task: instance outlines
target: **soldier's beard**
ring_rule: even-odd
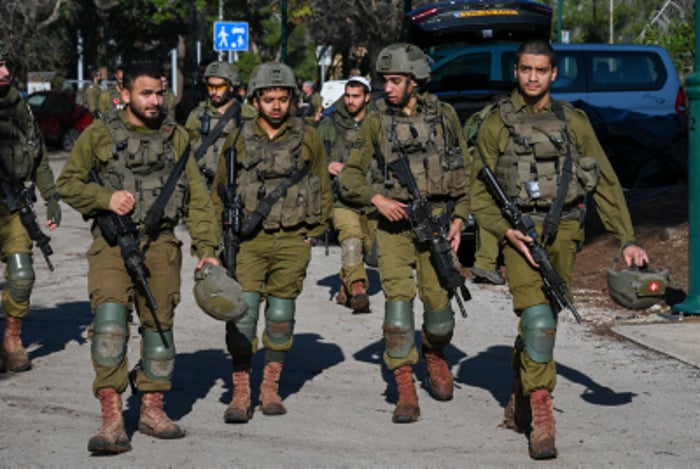
[[[140,120],[150,129],[156,129],[160,128],[163,118],[162,108],[159,108],[159,111],[157,115],[153,117],[142,112],[130,103],[128,105],[130,112],[136,116]]]
[[[223,106],[227,104],[232,99],[233,95],[233,93],[227,90],[221,97],[218,101],[211,100],[214,105],[214,106],[218,108]]]

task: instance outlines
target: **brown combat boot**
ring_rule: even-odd
[[[261,409],[264,415],[281,415],[286,414],[286,410],[278,393],[279,381],[282,370],[282,362],[270,362],[266,363],[263,373],[263,378],[260,389],[260,393]]]
[[[429,385],[435,398],[439,400],[450,400],[453,396],[453,377],[448,367],[443,355],[442,350],[425,347],[423,347],[423,353],[429,377]]]
[[[522,385],[519,377],[516,377],[513,386],[513,390],[508,403],[504,411],[504,418],[503,425],[507,428],[512,429],[519,433],[526,432],[530,430],[531,413],[530,408],[530,399],[522,394]]]
[[[124,428],[124,422],[122,412],[122,408],[121,395],[111,388],[100,388],[97,393],[101,406],[103,422],[101,427],[98,433],[90,438],[88,445],[88,451],[98,454],[117,454],[132,450],[130,442]]]
[[[175,439],[185,437],[185,432],[167,416],[163,409],[163,392],[144,392],[143,394],[140,414],[139,431],[147,435],[162,439]]]
[[[16,372],[23,372],[31,369],[31,363],[27,353],[22,343],[20,335],[21,333],[22,319],[9,316],[6,316],[6,325],[3,342],[4,356],[8,370]]]
[[[417,421],[420,415],[420,409],[418,405],[418,399],[413,380],[413,371],[411,365],[404,365],[394,370],[394,374],[396,382],[398,394],[398,400],[392,418],[393,423],[411,423]]]
[[[532,419],[529,446],[530,456],[535,460],[556,458],[557,454],[555,446],[555,421],[553,415],[553,405],[550,393],[547,389],[537,389],[530,394],[530,405],[532,413]]]
[[[369,298],[366,292],[364,281],[359,280],[352,283],[351,288],[351,295],[349,301],[349,305],[354,314],[361,313],[371,313],[369,305],[370,305]]]
[[[342,282],[339,291],[336,296],[336,302],[341,305],[346,306],[348,306],[348,300],[349,300],[346,288]]]
[[[231,402],[228,406],[224,413],[224,419],[226,423],[247,423],[252,417],[251,397],[250,376],[250,362],[238,364],[234,364],[234,370],[232,374],[233,390],[233,397]]]

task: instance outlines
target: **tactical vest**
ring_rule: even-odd
[[[31,180],[40,156],[41,140],[29,108],[13,87],[8,93],[6,97],[0,99],[0,156],[3,160],[5,167],[13,174],[9,176],[15,180],[26,181]]]
[[[256,135],[254,121],[245,121],[242,128],[242,133],[245,145],[247,158],[244,162],[238,180],[238,191],[243,199],[245,216],[256,209],[261,199],[273,191],[294,172],[311,163],[302,153],[305,123],[302,118],[290,117],[290,126],[288,130],[288,138],[276,141],[269,141],[266,136]],[[321,179],[309,172],[299,183],[291,186],[281,198],[276,201],[272,209],[262,223],[264,230],[277,230],[281,228],[292,228],[304,223],[308,225],[315,225],[321,222]]]
[[[97,153],[97,157],[103,164],[98,170],[104,185],[114,190],[125,190],[135,195],[136,203],[131,216],[136,224],[143,222],[146,214],[161,192],[175,165],[177,156],[174,149],[174,136],[177,128],[175,122],[165,119],[157,132],[141,132],[127,128],[116,111],[112,110],[105,117],[105,124],[114,142],[111,152]],[[170,228],[175,226],[185,210],[185,198],[188,186],[183,172],[167,204],[160,225]]]
[[[328,156],[330,161],[335,161],[345,163],[350,155],[353,145],[358,135],[361,124],[352,119],[342,115],[336,111],[330,116],[335,132],[335,137],[331,144],[330,153]]]
[[[595,158],[580,156],[567,127],[574,109],[568,102],[552,101],[553,108],[560,107],[563,118],[552,112],[526,113],[516,111],[510,99],[503,99],[498,105],[500,116],[510,135],[504,153],[499,157],[495,170],[496,177],[507,195],[516,201],[520,207],[535,209],[548,209],[555,202],[568,148],[572,159],[572,175],[564,202],[565,209],[582,202],[586,193],[593,191],[598,181],[599,169]]]
[[[204,154],[197,162],[201,172],[207,177],[212,176],[217,170],[219,158],[224,143],[227,137],[236,127],[236,119],[234,114],[225,125],[218,138],[209,146]],[[216,127],[224,114],[218,113],[214,114],[211,109],[207,106],[207,101],[199,102],[198,106],[194,111],[194,115],[200,127],[200,135],[195,142],[195,152],[207,137],[209,131],[210,132]],[[202,128],[202,124],[205,114],[208,116],[209,123],[206,129]]]
[[[411,170],[422,195],[430,197],[458,197],[464,195],[466,188],[466,177],[464,156],[457,137],[448,128],[442,105],[435,96],[429,95],[418,103],[422,108],[422,112],[407,116],[401,116],[388,107],[385,102],[379,102],[377,106],[385,139],[380,147],[387,165],[404,154],[408,159]],[[410,195],[389,170],[389,175],[394,181],[390,188],[383,187],[382,193],[392,198],[405,201],[411,199]]]

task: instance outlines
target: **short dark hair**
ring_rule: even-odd
[[[156,79],[160,81],[163,71],[161,67],[153,62],[141,61],[139,62],[132,62],[125,65],[123,69],[123,87],[127,89],[131,89],[132,84],[138,77],[145,76]]]
[[[556,56],[553,48],[548,42],[538,39],[533,39],[525,42],[520,45],[516,53],[515,60],[516,58],[515,65],[519,64],[522,54],[543,55],[548,57],[550,61],[550,64],[553,68],[557,66]]]

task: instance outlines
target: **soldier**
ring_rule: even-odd
[[[621,253],[627,265],[643,265],[649,261],[646,251],[635,244],[633,229],[620,184],[584,113],[565,102],[550,98],[550,86],[557,76],[555,55],[549,43],[534,39],[521,45],[516,55],[514,74],[518,87],[506,98],[499,102],[485,118],[478,135],[478,150],[481,156],[475,160],[475,175],[486,163],[493,170],[506,195],[532,218],[556,271],[569,285],[577,247],[584,240],[583,221],[586,194],[592,192],[602,223],[621,242]],[[519,317],[518,334],[513,353],[514,389],[505,411],[505,426],[529,433],[529,451],[532,459],[556,458],[555,431],[551,393],[556,385],[556,370],[553,356],[557,319],[543,290],[543,282],[526,244],[534,240],[511,227],[482,181],[473,179],[472,206],[477,222],[504,243],[503,252],[515,314]],[[556,206],[562,207],[552,231],[542,227]],[[567,188],[563,186],[566,167],[575,168]]]
[[[85,105],[95,119],[100,117],[99,108],[99,102],[102,91],[101,83],[102,79],[100,70],[94,70],[92,73],[92,82],[88,85],[84,91],[85,97]]]
[[[314,85],[311,80],[307,80],[302,83],[302,89],[301,98],[299,101],[299,114],[304,117],[307,123],[314,125],[320,121],[323,108],[322,105],[322,99],[319,93],[314,90]]]
[[[143,392],[140,416],[139,431],[157,438],[181,438],[185,432],[163,412],[164,391],[170,390],[175,354],[172,329],[175,309],[180,297],[181,244],[173,231],[183,213],[192,238],[192,250],[199,257],[198,270],[206,263],[220,264],[213,254],[219,243],[213,209],[206,188],[193,160],[188,158],[183,173],[171,175],[180,158],[186,158],[189,138],[186,130],[167,118],[162,112],[163,91],[159,66],[149,63],[134,63],[124,67],[124,85],[121,96],[125,109],[111,110],[82,133],[71,153],[58,180],[58,190],[67,202],[87,218],[111,213],[131,218],[139,230],[154,211],[152,206],[165,201],[163,216],[151,223],[152,229],[140,236],[148,284],[157,305],[155,309],[150,306],[142,285],[138,285],[125,266],[119,245],[109,242],[98,226],[93,226],[94,241],[88,250],[88,288],[94,317],[90,335],[92,343],[91,356],[96,375],[92,390],[101,403],[103,422],[99,432],[89,440],[88,451],[99,454],[121,453],[132,449],[124,429],[121,396],[129,381],[126,348],[128,339],[130,310],[133,305],[141,323],[141,360],[135,369],[135,387]],[[156,200],[170,177],[178,178],[173,190],[162,199]],[[97,184],[90,174],[94,170],[103,184]]]
[[[121,95],[123,88],[122,84],[123,76],[123,71],[124,65],[118,65],[114,75],[116,82],[114,85],[102,91],[100,95],[99,104],[99,113],[103,116],[111,109],[121,110],[125,108],[125,104],[122,100],[122,95]]]
[[[12,194],[5,193],[4,187],[16,185],[23,186],[35,183],[47,205],[46,216],[46,227],[52,231],[61,223],[61,211],[47,152],[37,125],[26,102],[21,98],[16,88],[10,85],[11,75],[8,65],[10,51],[5,42],[0,41],[0,157],[2,161],[0,168],[0,177],[3,181],[0,197],[0,243],[2,261],[6,263],[5,277],[6,281],[2,296],[2,308],[6,315],[5,331],[0,354],[0,371],[10,370],[15,372],[28,371],[32,366],[21,339],[22,320],[29,314],[30,298],[35,279],[32,258],[33,243],[21,221],[19,211],[11,212],[5,200]]]
[[[209,99],[200,102],[194,110],[189,114],[185,126],[188,130],[193,142],[193,149],[198,157],[197,161],[200,170],[210,187],[218,165],[218,161],[224,142],[229,134],[238,126],[240,118],[240,104],[236,97],[239,84],[239,77],[237,69],[234,65],[226,62],[213,62],[205,68],[204,78],[209,95]]]
[[[175,121],[175,113],[178,102],[177,97],[173,90],[169,87],[169,83],[167,78],[165,75],[161,75],[161,80],[163,91],[163,112],[170,120]]]
[[[363,254],[371,250],[374,242],[377,220],[376,210],[363,206],[359,206],[346,203],[337,196],[337,178],[349,156],[359,130],[366,117],[374,112],[370,107],[371,89],[369,81],[360,75],[349,79],[345,85],[343,99],[336,102],[335,110],[331,115],[324,117],[318,127],[328,158],[328,171],[332,178],[336,200],[333,210],[333,226],[338,232],[338,238],[341,248],[341,261],[342,265],[340,273],[341,287],[336,299],[338,303],[350,307],[354,313],[370,313],[370,306],[367,291],[369,283],[363,260]]]
[[[295,76],[286,64],[268,62],[259,65],[252,71],[249,86],[249,97],[258,114],[255,119],[245,120],[242,126],[230,134],[224,146],[224,155],[231,147],[235,149],[236,191],[243,201],[243,216],[240,247],[236,260],[237,279],[241,286],[249,309],[240,319],[228,322],[226,328],[226,343],[233,360],[233,399],[223,415],[226,423],[241,423],[249,421],[252,416],[250,378],[251,357],[257,350],[257,325],[261,298],[265,297],[263,344],[265,348],[265,363],[260,391],[261,411],[266,415],[285,415],[286,410],[278,391],[285,355],[292,345],[295,313],[295,300],[301,292],[311,254],[310,239],[324,233],[333,203],[323,146],[317,132],[301,118],[289,114],[297,95]],[[221,157],[213,186],[227,185],[228,161]],[[217,191],[212,191],[212,198],[218,213],[222,208],[222,201]]]
[[[376,234],[379,251],[378,264],[382,288],[386,297],[383,332],[385,345],[384,362],[395,376],[399,397],[393,416],[394,423],[416,422],[420,414],[413,378],[413,367],[419,359],[414,339],[413,300],[417,292],[412,269],[415,264],[418,292],[425,308],[422,331],[422,355],[425,360],[432,392],[437,400],[450,400],[453,395],[453,378],[443,355],[443,348],[450,343],[454,327],[454,314],[450,305],[450,295],[440,282],[428,247],[417,243],[406,210],[413,197],[385,165],[400,158],[407,158],[421,195],[432,202],[435,214],[446,213],[450,220],[446,237],[455,253],[459,246],[461,229],[469,211],[466,182],[466,146],[455,109],[422,89],[430,78],[430,66],[424,53],[416,45],[400,43],[385,47],[378,56],[376,70],[384,82],[385,101],[376,102],[377,114],[368,116],[360,130],[352,152],[340,176],[341,195],[351,203],[375,206],[380,215]],[[377,165],[377,152],[385,163]]]

